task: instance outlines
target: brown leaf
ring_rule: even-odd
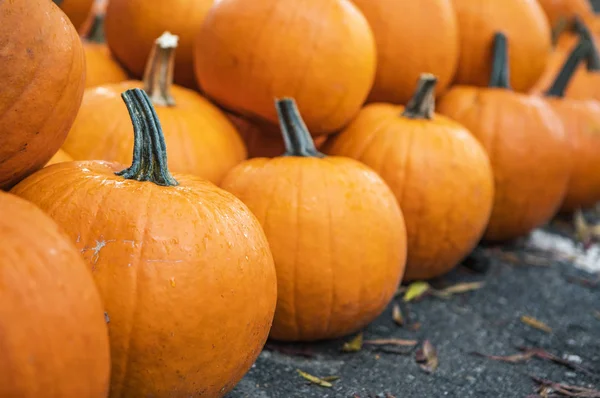
[[[543,397],[542,392],[544,392],[545,396],[549,396],[549,393],[555,393],[560,394],[557,396],[586,398],[600,398],[600,391],[587,388],[559,383],[553,382],[552,381],[534,376],[529,376],[539,385],[539,394]]]
[[[347,342],[345,342],[342,348],[342,351],[348,353],[357,352],[361,350],[363,345],[363,334],[362,332],[357,335],[351,340]]]
[[[521,322],[533,328],[543,331],[547,333],[552,333],[552,329],[549,326],[542,322],[534,318],[529,316],[524,315],[520,317]]]
[[[328,382],[331,382],[339,380],[341,378],[338,376],[325,376],[327,377],[322,377],[321,379]]]
[[[437,290],[433,292],[436,296],[441,297],[449,297],[454,294],[460,294],[480,289],[484,286],[484,282],[471,282],[469,283],[459,283],[441,290]]]
[[[557,356],[542,349],[538,348],[518,347],[518,349],[524,352],[533,352],[536,358],[552,361],[553,362],[567,367],[573,370],[581,372],[591,376],[596,376],[592,371],[583,366],[571,361]]]
[[[322,387],[331,388],[333,385],[329,382],[323,379],[309,374],[298,369],[297,370],[297,371],[300,376],[314,384],[318,385]]]
[[[404,320],[399,304],[395,303],[394,304],[392,310],[392,318],[395,323],[400,326],[404,326]]]
[[[419,343],[415,340],[395,339],[375,339],[373,340],[365,340],[362,344],[369,345],[374,345],[378,346],[383,345],[406,346],[410,347],[415,346]]]
[[[502,356],[488,355],[477,352],[473,352],[473,354],[484,357],[488,359],[511,363],[518,363],[527,361],[535,356],[535,352],[529,351],[530,352],[525,352],[521,354],[515,354],[507,356]]]
[[[407,289],[404,295],[403,300],[404,302],[408,302],[420,299],[427,293],[430,291],[431,287],[428,282],[421,281],[417,281],[410,284]]]
[[[415,357],[416,362],[417,362],[422,370],[428,373],[432,373],[437,368],[439,363],[436,349],[429,340],[425,340],[423,343],[421,348],[416,352]]]

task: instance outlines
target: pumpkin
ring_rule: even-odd
[[[44,166],[62,144],[76,115],[83,94],[85,77],[85,60],[79,37],[66,16],[55,4],[47,0],[30,0],[26,1],[0,1],[0,80],[2,84],[2,93],[0,97],[0,189],[8,189],[22,179]]]
[[[160,1],[136,0],[110,0],[106,10],[104,26],[106,40],[110,49],[114,55],[129,71],[135,78],[142,78],[145,71],[145,65],[153,49],[155,39],[165,31],[169,31],[180,37],[179,53],[175,64],[174,77],[175,82],[188,88],[197,88],[193,67],[193,45],[197,32],[214,0],[182,0]]]
[[[369,0],[352,0],[367,18],[373,31],[377,46],[377,70],[374,84],[368,99],[371,102],[385,102],[406,104],[411,98],[415,82],[423,71],[436,75],[438,79],[437,87],[439,92],[443,92],[453,79],[458,61],[459,50],[458,43],[458,26],[451,0],[430,0],[425,3],[417,1]]]
[[[60,149],[55,153],[55,154],[48,162],[46,165],[47,166],[58,163],[73,161],[73,158],[68,155],[64,150]]]
[[[580,20],[576,20],[575,27],[579,37],[586,39],[591,43],[592,49],[588,52],[588,56],[586,60],[586,67],[581,66],[569,85],[566,92],[566,97],[574,99],[587,100],[591,99],[600,100],[600,56],[598,52],[597,37],[591,33],[586,24]]]
[[[108,395],[110,362],[108,337],[101,300],[97,288],[78,251],[52,219],[31,203],[10,194],[0,192],[0,206],[2,213],[0,220],[0,295],[0,343],[2,353],[0,357],[0,396],[26,398],[58,398],[71,397],[104,398]]]
[[[375,172],[357,161],[343,157],[325,157],[316,148],[292,98],[283,98],[276,102],[286,149],[285,155],[271,159],[257,158],[246,161],[230,171],[221,186],[240,198],[257,217],[263,227],[273,254],[277,274],[278,294],[276,311],[270,335],[274,340],[291,341],[312,341],[340,337],[361,329],[377,317],[391,300],[404,272],[406,257],[406,233],[402,213],[391,190]]]
[[[160,122],[145,91],[136,88],[125,92],[123,96],[133,122],[135,137],[134,159],[131,167],[122,170],[121,164],[99,161],[79,161],[57,164],[39,171],[14,187],[12,192],[40,206],[62,227],[83,254],[99,288],[107,315],[112,358],[111,397],[188,397],[200,394],[209,397],[219,397],[231,390],[252,365],[266,341],[275,308],[277,288],[273,259],[264,233],[257,220],[242,202],[206,180],[183,174],[171,174],[167,167],[165,142]]]
[[[86,78],[85,87],[94,87],[106,84],[122,82],[128,79],[128,75],[115,59],[114,59],[105,43],[84,42],[83,46],[86,59]]]
[[[491,212],[493,200],[493,175],[486,152],[476,139],[461,125],[443,116],[434,113],[434,91],[436,79],[433,75],[425,74],[420,78],[416,92],[407,107],[383,103],[371,104],[365,107],[345,130],[326,143],[324,150],[330,155],[346,156],[359,160],[377,172],[392,189],[404,214],[408,238],[407,249],[408,254],[404,281],[437,277],[447,272],[471,252],[483,235]]]
[[[198,175],[218,184],[228,170],[246,158],[246,149],[234,126],[230,123],[220,110],[199,94],[189,89],[171,84],[177,38],[167,32],[156,40],[155,48],[149,59],[144,81],[131,81],[101,86],[86,90],[81,108],[69,134],[62,148],[76,160],[103,160],[114,161],[126,164],[131,162],[134,140],[130,133],[130,124],[128,114],[119,99],[119,93],[130,88],[143,87],[150,96],[165,127],[167,144],[171,147],[169,166],[176,172]],[[105,123],[105,119],[110,119],[110,123]]]
[[[309,129],[314,136],[334,133],[351,121],[365,101],[374,81],[376,65],[376,53],[374,37],[367,21],[360,11],[347,0],[305,0],[299,3],[295,0],[232,0],[217,2],[209,12],[201,28],[195,44],[195,72],[200,85],[206,94],[224,108],[247,117],[276,124],[278,119],[272,104],[273,98],[287,96],[295,98]]]
[[[569,81],[573,76],[580,61],[586,58],[589,52],[594,50],[592,43],[583,36],[564,64],[554,83],[545,94],[549,103],[562,121],[572,147],[572,153],[573,167],[566,196],[562,204],[561,210],[566,213],[581,208],[591,207],[600,200],[600,176],[597,171],[600,167],[600,159],[598,155],[600,148],[600,106],[597,101],[589,100],[577,100],[565,98],[565,92]]]
[[[555,215],[566,192],[572,162],[569,143],[561,122],[550,106],[543,98],[510,91],[507,46],[507,38],[501,33],[497,33],[494,40],[493,67],[489,87],[455,86],[438,101],[438,111],[454,119],[465,126],[476,137],[486,150],[491,161],[495,183],[495,196],[491,217],[483,239],[490,241],[501,241],[519,237],[542,225]]]
[[[551,26],[554,27],[562,21],[566,21],[571,19],[576,16],[587,18],[592,17],[594,13],[589,0],[537,0],[541,6],[549,21]]]
[[[86,22],[92,10],[94,4],[94,0],[53,0],[53,2],[59,6],[68,17],[73,25],[78,31],[85,26],[85,22]]]
[[[452,0],[458,17],[460,42],[460,56],[455,80],[456,84],[465,85],[486,86],[491,71],[489,61],[492,51],[491,43],[497,31],[501,31],[507,36],[510,43],[510,83],[514,90],[520,92],[526,92],[533,87],[545,69],[551,50],[551,34],[549,24],[540,6],[536,0],[504,0],[500,1],[480,0]]]

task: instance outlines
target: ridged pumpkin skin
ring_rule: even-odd
[[[371,102],[386,102],[398,104],[406,104],[413,94],[416,82],[421,74],[425,72],[434,74],[438,79],[438,93],[442,93],[451,82],[457,67],[459,54],[458,25],[451,0],[406,1],[384,0],[352,0],[367,18],[373,31],[377,46],[377,70],[374,84],[368,99]]]
[[[114,174],[125,167],[119,164],[97,161],[80,161],[52,165],[25,179],[13,189],[14,193],[35,203],[49,214],[65,231],[83,254],[99,288],[107,315],[112,357],[111,398],[147,397],[164,398],[185,398],[195,395],[219,398],[231,390],[247,371],[258,356],[267,338],[276,303],[276,276],[269,245],[258,221],[241,201],[206,180],[191,176],[174,174],[178,186],[168,182],[137,181],[143,174],[125,178]],[[129,171],[139,166],[142,172],[164,168],[154,163],[162,155],[153,151],[150,158],[144,146],[141,155],[142,163],[133,163]],[[159,134],[154,141],[141,141],[151,147],[161,143]]]
[[[128,80],[128,76],[126,72],[112,56],[106,44],[104,43],[85,42],[83,46],[86,59],[86,80],[85,84],[86,88],[99,86],[106,84],[116,83]]]
[[[110,364],[108,337],[102,305],[99,294],[90,273],[76,248],[52,220],[34,205],[13,195],[0,192],[0,208],[2,212],[0,219],[0,323],[0,396],[24,398],[61,398],[70,397],[93,398],[104,398],[108,395]]]
[[[382,103],[367,105],[344,131],[326,143],[324,150],[328,154],[354,158],[369,166],[382,177],[395,194],[405,219],[408,239],[406,271],[403,280],[427,279],[439,276],[449,271],[471,252],[484,233],[491,212],[493,201],[493,175],[486,152],[474,137],[461,125],[443,116],[436,114],[409,117],[404,115],[405,107]]]
[[[129,71],[136,78],[141,79],[144,72],[145,66],[156,38],[167,31],[180,37],[175,68],[175,83],[191,88],[197,88],[193,67],[193,45],[198,31],[204,19],[214,0],[110,0],[106,12],[104,28],[107,43],[112,53]]]
[[[47,166],[58,163],[73,161],[73,158],[67,154],[64,150],[60,149],[55,153],[55,154],[48,162],[46,165]]]
[[[528,92],[534,85],[545,69],[551,50],[551,37],[549,24],[540,6],[536,0],[504,0],[500,1],[480,0],[452,0],[458,18],[460,39],[460,57],[455,80],[455,84],[480,86],[486,86],[490,75],[491,69],[489,62],[491,55],[491,45],[495,32],[500,31],[506,35],[510,43],[509,52],[511,74],[510,79],[511,87],[517,92]]]
[[[53,0],[53,2],[57,4],[68,17],[75,28],[79,31],[84,25],[89,16],[92,11],[93,6],[95,0]]]
[[[391,300],[404,272],[406,256],[406,233],[402,214],[392,192],[375,172],[357,161],[342,157],[319,157],[302,155],[292,147],[285,156],[272,159],[262,158],[251,159],[235,167],[225,178],[221,186],[240,198],[257,217],[263,227],[272,251],[277,272],[278,296],[276,312],[270,335],[273,339],[287,341],[310,341],[340,337],[361,329],[377,317]]]
[[[365,101],[374,81],[376,65],[375,41],[368,23],[360,11],[348,0],[252,0],[227,0],[218,2],[209,12],[200,30],[195,47],[195,72],[200,85],[208,96],[225,108],[246,116],[277,123],[277,115],[273,106],[273,98],[288,96],[295,98],[311,133],[315,136],[336,132],[350,121]]]
[[[576,16],[584,18],[593,17],[594,12],[591,6],[590,0],[537,0],[547,17],[552,27],[556,26],[563,18],[566,22]]]
[[[80,40],[70,21],[55,4],[47,0],[29,0],[25,1],[0,1],[0,81],[2,85],[0,97],[0,189],[7,189],[28,175],[43,167],[62,144],[75,117],[83,94],[85,78],[85,60]]]

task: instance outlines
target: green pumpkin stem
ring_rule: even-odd
[[[492,70],[488,86],[492,88],[499,88],[510,89],[508,50],[508,45],[506,36],[503,33],[499,32],[495,34],[494,39],[492,61]]]
[[[294,99],[290,98],[276,99],[276,108],[285,145],[286,151],[282,156],[309,157],[315,157],[322,158],[326,156],[317,150],[311,135],[308,130],[301,116]]]
[[[168,171],[166,145],[160,122],[150,99],[144,91],[138,88],[134,88],[123,92],[121,96],[127,107],[134,129],[134,138],[133,161],[130,167],[114,174],[131,180],[144,181],[149,181],[161,186],[175,186],[179,184]]]
[[[564,97],[566,89],[570,82],[581,61],[583,61],[588,55],[590,51],[593,51],[593,47],[590,41],[582,37],[581,36],[576,46],[569,55],[551,86],[545,93],[546,96],[551,97]]]
[[[415,92],[402,113],[402,116],[413,119],[432,119],[434,114],[435,106],[435,87],[437,83],[437,79],[433,74],[425,73],[420,76]]]
[[[104,25],[104,15],[95,15],[91,26],[86,38],[89,42],[103,43],[105,42]]]
[[[586,61],[586,66],[588,71],[600,71],[600,56],[598,52],[598,49],[595,43],[593,36],[584,22],[577,16],[576,16],[573,23],[575,32],[582,38],[588,40],[593,48],[593,50],[589,52]]]
[[[173,83],[173,78],[175,58],[175,52],[178,42],[178,36],[165,32],[156,40],[149,57],[144,74],[143,81],[144,90],[145,90],[154,104],[161,106],[175,106],[175,101],[171,94],[171,87]]]

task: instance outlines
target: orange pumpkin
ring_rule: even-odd
[[[73,161],[73,158],[67,154],[64,150],[60,149],[55,153],[55,154],[48,162],[46,165],[47,166],[58,163]]]
[[[566,213],[581,208],[591,207],[600,200],[600,174],[596,171],[600,170],[600,158],[598,154],[600,150],[600,105],[597,101],[589,100],[577,100],[565,98],[566,87],[573,76],[581,60],[585,59],[590,51],[595,51],[592,43],[583,36],[564,64],[554,83],[545,94],[549,103],[562,121],[572,147],[572,153],[573,167],[566,196],[563,202],[561,210]]]
[[[68,17],[73,25],[78,31],[85,26],[85,22],[86,22],[92,10],[94,4],[94,0],[53,0],[53,2],[59,6]]]
[[[263,226],[272,251],[277,272],[278,290],[277,306],[271,334],[272,339],[288,341],[310,341],[340,337],[361,329],[381,313],[392,298],[404,272],[406,256],[406,234],[402,213],[392,192],[376,173],[357,161],[342,157],[326,157],[316,149],[309,133],[299,114],[294,100],[288,98],[276,101],[286,148],[285,155],[273,159],[255,158],[238,165],[225,178],[221,186],[239,197],[258,218]]]
[[[0,189],[7,189],[28,175],[43,167],[62,144],[76,115],[83,94],[85,77],[85,60],[79,37],[66,16],[55,4],[47,0],[29,0],[25,1],[0,1],[0,48],[5,48],[0,53],[0,80],[2,84],[2,93],[0,97]]]
[[[267,338],[276,304],[276,276],[269,245],[259,223],[245,205],[233,196],[205,180],[192,176],[171,174],[167,168],[165,143],[160,123],[146,94],[141,89],[132,89],[123,94],[134,125],[136,155],[130,168],[123,170],[121,164],[98,161],[79,161],[57,164],[39,171],[14,187],[14,193],[35,203],[48,213],[65,231],[83,254],[99,288],[107,315],[112,359],[111,397],[189,397],[200,393],[208,397],[221,397],[234,387],[254,362]]]
[[[584,22],[577,20],[575,26],[579,36],[589,41],[593,48],[588,54],[586,61],[586,67],[581,66],[577,73],[572,79],[566,92],[566,96],[569,98],[584,100],[594,99],[595,100],[600,100],[600,56],[598,52],[597,37],[592,34]]]
[[[522,94],[511,91],[509,87],[507,46],[505,35],[497,33],[495,37],[492,72],[488,89],[469,86],[456,86],[440,99],[438,106],[439,112],[456,120],[468,128],[486,149],[493,168],[495,183],[495,198],[491,217],[484,238],[491,241],[509,240],[521,236],[542,225],[555,215],[566,192],[572,162],[569,144],[560,120],[546,101],[541,97]]]
[[[112,56],[106,44],[104,43],[84,42],[83,46],[86,58],[86,78],[85,87],[94,87],[102,85],[121,82],[127,80],[128,76],[126,72]]]
[[[277,123],[277,115],[272,105],[273,97],[294,96],[312,134],[316,136],[336,132],[352,119],[365,101],[374,81],[376,65],[375,41],[367,20],[357,8],[347,0],[305,0],[299,3],[295,0],[231,0],[217,2],[209,12],[200,30],[195,47],[195,70],[198,81],[205,93],[224,108],[254,119]]]
[[[373,169],[383,178],[393,191],[405,217],[408,240],[408,256],[404,280],[426,279],[436,277],[446,273],[471,252],[484,233],[491,212],[493,200],[493,175],[486,152],[464,127],[445,117],[434,113],[434,89],[437,78],[427,74],[420,78],[416,92],[406,108],[385,103],[372,104],[365,107],[345,130],[326,144],[325,150],[328,154],[355,158]]]
[[[182,0],[160,1],[138,0],[110,0],[106,12],[104,29],[107,43],[113,54],[131,73],[135,78],[141,78],[144,74],[146,62],[152,51],[156,37],[160,36],[164,31],[169,31],[180,37],[179,49],[174,71],[174,82],[189,88],[197,88],[193,67],[193,45],[198,31],[204,19],[214,0]]]
[[[594,13],[589,0],[537,0],[547,17],[552,27],[557,26],[561,21],[569,20],[576,16],[585,18],[592,17]]]
[[[443,92],[453,79],[458,61],[459,50],[458,43],[458,26],[451,0],[408,1],[382,0],[352,0],[364,14],[371,26],[377,45],[377,70],[374,85],[368,98],[370,102],[377,101],[406,104],[411,98],[415,82],[422,72],[430,72],[438,77],[438,92]]]
[[[220,110],[199,94],[191,90],[172,84],[172,75],[177,37],[165,32],[156,42],[155,48],[149,60],[144,82],[130,81],[88,89],[74,124],[62,148],[76,160],[105,160],[126,163],[131,162],[134,140],[130,133],[130,124],[127,112],[120,101],[119,93],[130,88],[143,87],[150,96],[165,127],[167,143],[170,147],[169,167],[178,172],[197,175],[218,184],[227,171],[246,158],[246,150],[243,142],[235,128],[227,119]]]
[[[500,1],[480,0],[452,0],[458,17],[460,41],[460,55],[455,84],[486,87],[491,70],[489,61],[492,51],[491,43],[497,30],[503,32],[508,38],[511,45],[509,51],[511,77],[510,84],[517,92],[526,92],[531,89],[545,69],[551,50],[551,34],[549,24],[540,6],[536,0],[504,0]]]
[[[78,251],[52,219],[32,204],[13,195],[0,192],[0,208],[2,212],[0,219],[0,328],[0,396],[24,398],[58,398],[71,397],[104,398],[108,395],[110,364],[108,338],[103,308],[97,288]]]

